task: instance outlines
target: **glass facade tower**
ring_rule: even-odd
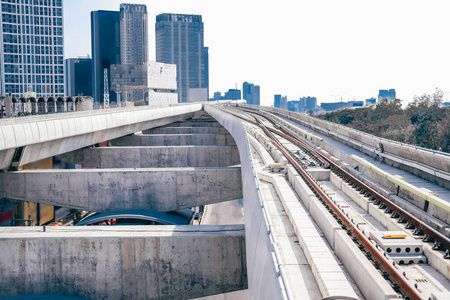
[[[120,4],[120,22],[121,44],[121,64],[126,65],[137,65],[149,62],[148,61],[148,17],[146,5],[128,4]]]
[[[66,96],[76,96],[80,95],[87,96],[92,96],[92,59],[87,57],[85,58],[74,58],[66,59]]]
[[[111,82],[110,65],[132,65],[136,66],[148,63],[148,15],[146,5],[134,4],[120,4],[120,11],[95,11],[91,12],[91,29],[93,72],[93,95],[96,102],[103,102],[104,86],[104,70],[107,69],[108,75],[110,102],[117,102],[117,95],[111,86]]]
[[[91,38],[92,46],[93,92],[94,101],[102,103],[103,101],[104,85],[104,69],[108,69],[109,86],[111,82],[109,71],[112,64],[121,64],[120,37],[120,12],[116,11],[105,11],[104,10],[91,12]],[[110,102],[114,101],[117,102],[117,96],[114,92],[110,91]]]
[[[193,90],[206,89],[206,98],[202,101],[207,101],[207,96],[209,93],[209,75],[208,48],[204,46],[204,25],[202,21],[202,16],[198,15],[172,14],[161,14],[156,17],[156,23],[155,27],[156,35],[156,61],[166,63],[177,65],[177,79],[179,102],[190,102],[190,91],[193,95]]]
[[[244,82],[243,85],[243,97],[247,102],[247,104],[256,105],[260,105],[260,87],[259,85],[255,85],[252,83]]]
[[[63,20],[63,5],[62,0],[0,0],[2,11],[2,17],[0,21],[0,95],[5,96],[10,94],[14,97],[21,97],[28,91],[29,87],[39,96],[64,96],[64,63]]]

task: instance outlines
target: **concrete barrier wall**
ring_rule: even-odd
[[[228,133],[225,128],[219,127],[182,127],[177,126],[173,127],[162,127],[150,129],[143,132],[145,134],[223,134]]]
[[[1,197],[9,199],[21,200],[92,211],[103,212],[126,209],[146,209],[166,212],[203,205],[242,198],[241,168],[234,167],[232,168],[183,168],[127,169],[112,169],[54,170],[24,171],[0,173]]]
[[[244,229],[242,225],[195,226],[96,226],[80,228],[74,227],[47,227],[44,233],[42,227],[22,228],[0,228],[0,298],[31,294],[55,294],[93,299],[188,299],[246,289],[247,285]]]
[[[258,179],[252,165],[252,160],[249,142],[246,131],[240,120],[210,105],[205,105],[205,110],[228,130],[232,135],[235,140],[239,150],[241,163],[244,206],[244,210],[246,241],[247,265],[249,291],[252,299],[282,299],[284,296],[283,289],[284,287],[279,277],[273,252],[274,246],[271,242],[269,234],[269,230],[262,207],[262,200],[258,190]]]
[[[234,140],[230,134],[182,134],[162,135],[158,134],[152,135],[135,134],[126,136],[110,141],[111,146],[173,146],[196,145],[215,145],[219,146],[230,145],[236,145]]]
[[[173,122],[185,120],[190,117],[197,111],[202,110],[202,104],[191,104],[187,105],[179,105],[170,107],[156,108],[115,109],[74,113],[70,114],[20,118],[9,119],[0,121],[0,155],[4,154],[3,150],[25,147],[19,164],[22,165],[45,158],[85,147],[97,143],[116,138],[147,129],[168,124]],[[11,163],[9,159],[5,161],[4,157],[0,157],[1,169],[8,168]]]
[[[239,153],[236,146],[182,146],[144,147],[138,146],[136,147],[114,147],[86,148],[73,151],[59,156],[62,161],[79,164],[93,168],[142,168],[165,167],[224,167],[240,164],[239,157]]]

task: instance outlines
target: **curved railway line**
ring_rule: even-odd
[[[330,213],[353,240],[360,249],[391,285],[395,291],[401,294],[406,299],[426,299],[419,289],[417,285],[408,280],[407,275],[399,269],[397,264],[388,258],[388,253],[382,250],[360,226],[332,199],[316,180],[307,171],[308,166],[294,153],[287,149],[279,139],[285,139],[299,147],[308,157],[308,161],[312,161],[323,168],[329,169],[340,178],[349,184],[369,201],[381,209],[393,219],[397,219],[397,223],[403,224],[406,230],[413,230],[413,234],[418,237],[423,237],[423,243],[432,243],[433,250],[439,252],[444,259],[449,259],[450,239],[385,197],[381,193],[370,187],[348,172],[336,163],[328,158],[304,141],[294,132],[285,126],[272,114],[246,108],[240,108],[226,107],[226,111],[243,120],[259,127],[267,137],[278,149],[295,169]]]

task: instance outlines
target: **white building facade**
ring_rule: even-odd
[[[37,97],[64,96],[64,77],[63,4],[63,0],[0,0],[2,11],[2,17],[0,21],[0,96],[22,97],[28,91],[29,87],[36,93]]]

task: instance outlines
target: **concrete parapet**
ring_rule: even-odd
[[[159,146],[145,147],[114,147],[86,148],[63,154],[59,156],[62,161],[79,164],[93,168],[143,168],[166,167],[224,167],[240,164],[238,151],[236,146]]]
[[[153,134],[146,135],[140,134],[134,134],[136,135],[131,135],[112,140],[110,143],[113,146],[173,146],[196,145],[206,145],[229,146],[236,145],[236,144],[233,138],[230,134],[173,134],[169,135]]]
[[[447,223],[450,223],[450,206],[448,202],[434,195],[429,191],[425,189],[421,189],[407,182],[403,178],[390,174],[361,158],[352,154],[352,159],[356,161],[361,172],[367,174],[381,184],[397,195],[400,196],[416,206],[428,212],[433,216]]]
[[[244,204],[244,213],[246,238],[247,268],[250,298],[255,299],[281,299],[286,297],[285,289],[288,288],[280,278],[278,266],[279,262],[273,254],[275,247],[271,240],[268,222],[262,207],[262,198],[259,192],[259,186],[257,177],[252,165],[252,156],[246,130],[239,119],[224,112],[210,105],[205,105],[204,109],[232,134],[238,146],[242,168],[242,181]]]
[[[247,285],[244,229],[242,225],[215,225],[209,226],[98,226],[80,228],[74,227],[47,227],[44,233],[42,227],[22,228],[0,228],[0,297],[8,297],[29,294],[57,294],[94,299],[186,299],[246,289]]]
[[[191,119],[185,122],[178,122],[167,125],[166,127],[222,127],[222,125],[216,121],[212,121],[196,120]]]
[[[65,207],[100,212],[127,209],[146,209],[166,212],[203,205],[242,198],[241,168],[233,168],[194,168],[116,169],[52,170],[26,171],[12,172],[0,174],[0,182],[2,187],[1,196],[4,198],[48,204]]]
[[[229,132],[224,128],[222,127],[157,127],[159,128],[155,128],[143,131],[144,134],[225,134]]]

